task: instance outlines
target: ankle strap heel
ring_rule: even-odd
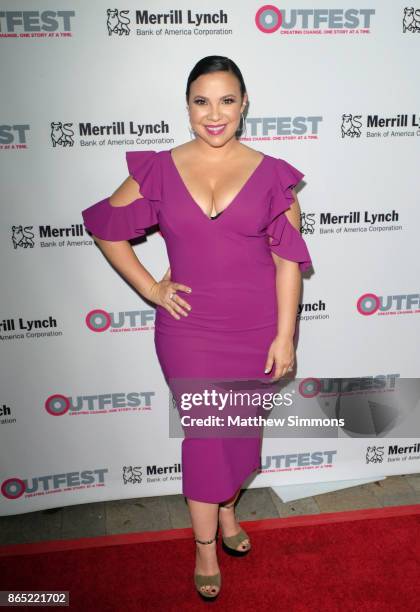
[[[217,532],[215,536],[213,539],[212,539],[205,541],[200,540],[196,538],[195,537],[195,541],[201,544],[209,544],[216,540],[217,540]]]
[[[249,553],[251,549],[250,544],[248,548],[242,550],[237,547],[247,540],[250,542],[250,539],[247,533],[240,527],[239,531],[232,536],[222,536],[222,549],[228,554],[232,556],[242,557]],[[226,509],[231,508],[235,506],[236,499],[235,501],[229,504],[219,504],[219,508]]]
[[[218,596],[220,592],[221,586],[221,575],[220,571],[216,574],[212,575],[208,575],[194,574],[194,581],[196,589],[202,600],[209,602],[215,600]],[[209,544],[217,540],[218,535],[217,531],[215,537],[211,539],[206,541],[194,538],[195,542],[202,544]],[[217,591],[216,593],[212,593],[207,591],[203,591],[201,588],[205,586],[216,587]]]

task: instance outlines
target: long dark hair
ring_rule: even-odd
[[[197,62],[191,71],[187,80],[186,95],[187,103],[189,98],[191,83],[201,75],[211,73],[218,71],[227,71],[232,73],[238,78],[242,99],[246,92],[246,88],[242,74],[235,62],[228,57],[216,55],[211,55],[203,58]]]

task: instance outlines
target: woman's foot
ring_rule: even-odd
[[[216,538],[210,543],[204,544],[196,541],[196,552],[195,575],[206,576],[214,576],[220,573],[217,557],[216,544]],[[216,579],[213,583],[197,585],[197,587],[204,595],[217,596],[220,590],[220,584],[214,584],[215,581],[220,583],[220,580]],[[205,578],[200,578],[200,582],[205,582]]]
[[[223,537],[227,538],[236,535],[241,531],[241,527],[237,521],[235,515],[235,506],[233,501],[228,504],[219,506],[219,523],[221,527]],[[251,546],[250,542],[248,538],[243,538],[239,544],[234,548],[239,551],[244,552],[250,550]]]

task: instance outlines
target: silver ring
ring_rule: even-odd
[[[169,299],[173,299],[173,297],[175,294],[176,293],[172,293],[169,295]]]

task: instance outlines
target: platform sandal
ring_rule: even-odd
[[[232,556],[242,557],[249,553],[251,549],[251,545],[246,549],[242,550],[238,550],[237,547],[246,539],[250,540],[248,535],[241,527],[239,532],[231,536],[222,536],[222,547],[224,551],[228,554]],[[236,503],[234,502],[230,504],[219,504],[220,508],[224,509],[233,507]]]
[[[213,601],[217,598],[220,592],[221,588],[221,574],[219,571],[217,574],[211,575],[206,575],[198,574],[194,573],[194,581],[196,589],[201,598],[208,602]],[[218,587],[218,593],[213,593],[199,590],[203,586],[214,586]],[[201,544],[209,544],[216,540],[217,540],[217,531],[216,536],[212,539],[207,541],[203,541],[196,538],[195,537],[195,541]]]

